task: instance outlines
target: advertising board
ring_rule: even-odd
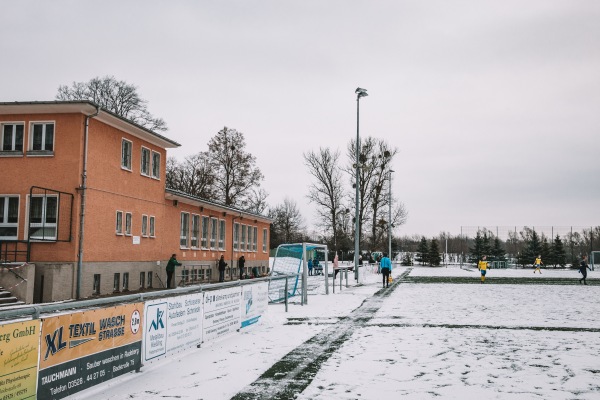
[[[27,399],[36,397],[37,372],[39,347],[40,332],[41,324],[40,320],[32,320],[23,322],[9,323],[0,326],[0,399]]]

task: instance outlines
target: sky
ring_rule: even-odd
[[[600,182],[600,73],[600,2],[594,0],[486,1],[255,1],[63,1],[44,2],[4,0],[0,17],[0,77],[0,101],[53,101],[59,86],[109,75],[137,86],[153,115],[164,119],[170,129],[164,135],[183,145],[168,154],[180,159],[207,149],[208,140],[225,126],[241,131],[265,178],[261,186],[269,193],[268,204],[281,204],[286,197],[296,201],[310,230],[319,223],[307,196],[311,180],[302,155],[325,146],[340,151],[346,165],[346,146],[356,135],[356,87],[366,88],[369,95],[360,102],[360,134],[383,139],[400,150],[393,163],[393,195],[403,202],[409,214],[407,223],[394,231],[396,235],[460,233],[460,226],[599,226]]]

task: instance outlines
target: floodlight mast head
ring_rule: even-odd
[[[357,94],[357,98],[368,96],[367,91],[368,90],[359,87],[359,88],[356,89],[355,92]]]

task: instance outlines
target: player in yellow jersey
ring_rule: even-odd
[[[543,263],[542,263],[541,259],[541,255],[537,255],[539,256],[535,259],[534,266],[535,266],[534,273],[537,271],[541,274],[541,270],[540,268]]]
[[[487,269],[487,265],[488,263],[486,260],[486,256],[484,255],[480,261],[478,263],[478,267],[481,273],[481,283],[483,284],[485,281],[485,277]]]

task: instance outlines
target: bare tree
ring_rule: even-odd
[[[190,195],[202,198],[211,201],[215,201],[215,190],[214,186],[215,178],[213,171],[210,165],[209,157],[207,152],[202,152],[186,157],[183,163],[178,163],[176,159],[172,157],[167,158],[167,165],[166,184],[169,188],[181,191]]]
[[[320,148],[318,152],[310,151],[304,154],[305,163],[315,180],[310,186],[308,196],[309,200],[317,206],[316,210],[320,218],[320,225],[332,234],[335,250],[337,250],[339,231],[339,222],[342,216],[339,214],[343,211],[342,201],[344,196],[341,170],[338,163],[340,155],[339,151],[332,152],[329,148]]]
[[[243,133],[225,127],[211,138],[208,145],[210,156],[210,164],[215,175],[215,188],[220,201],[228,205],[235,206],[246,209],[250,207],[253,191],[258,188],[263,178],[263,174],[256,165],[256,158],[245,150],[246,145]]]
[[[302,216],[295,201],[286,197],[283,203],[268,210],[268,216],[274,220],[271,227],[271,247],[284,243],[292,243],[301,240],[305,233],[304,221]]]
[[[248,198],[248,205],[247,210],[258,214],[262,214],[267,209],[268,205],[266,201],[268,194],[264,189],[260,188],[255,188],[250,191]]]
[[[97,104],[103,108],[150,130],[157,131],[166,131],[167,127],[164,119],[152,117],[147,108],[147,102],[140,97],[137,91],[137,87],[124,81],[119,81],[113,76],[105,76],[104,78],[96,77],[87,82],[73,82],[71,86],[63,85],[59,86],[56,100],[66,101],[83,100],[89,100]]]

